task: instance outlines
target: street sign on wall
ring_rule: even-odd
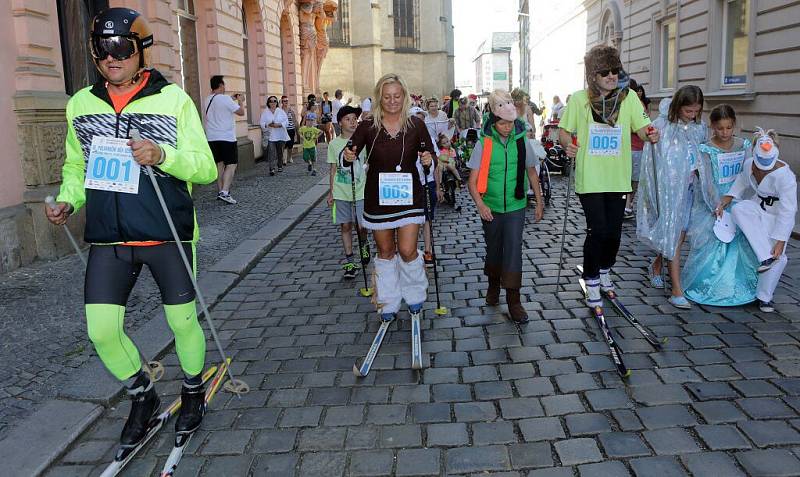
[[[508,78],[507,72],[494,72],[493,75],[493,80],[496,81],[506,81]]]

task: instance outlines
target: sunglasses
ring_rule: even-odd
[[[268,103],[276,103],[279,101],[275,100],[269,100]]]
[[[595,72],[602,77],[606,77],[610,74],[614,75],[618,75],[622,69],[618,68],[613,68],[609,69],[606,69]]]
[[[285,99],[280,101],[283,103],[288,103],[289,101]]]
[[[137,46],[135,40],[131,38],[123,36],[92,36],[90,42],[90,51],[93,58],[97,60],[105,60],[109,55],[116,60],[125,60],[131,57],[137,53]]]

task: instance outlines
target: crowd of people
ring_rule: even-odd
[[[161,292],[166,319],[175,337],[178,360],[184,375],[176,432],[188,436],[200,426],[204,413],[205,335],[197,319],[194,259],[199,232],[191,196],[192,185],[217,182],[219,200],[235,205],[230,190],[238,158],[233,116],[245,114],[242,95],[227,96],[223,76],[214,76],[200,115],[189,96],[152,67],[150,52],[154,33],[140,13],[124,8],[112,8],[95,17],[88,46],[101,79],[73,95],[68,104],[66,153],[59,196],[45,207],[46,219],[59,226],[83,206],[86,210],[85,241],[90,244],[84,289],[87,332],[106,368],[125,385],[133,403],[119,440],[123,449],[133,449],[144,439],[161,404],[149,375],[143,371],[139,350],[124,331],[125,304],[144,265],[148,266]],[[797,212],[797,178],[780,156],[780,138],[774,131],[758,129],[752,140],[737,137],[735,108],[721,103],[710,110],[710,130],[702,120],[705,96],[698,86],[685,85],[660,104],[658,118],[651,122],[643,89],[631,82],[614,47],[595,46],[584,56],[586,88],[571,94],[565,105],[555,96],[549,118],[558,122],[559,140],[575,163],[575,189],[586,219],[582,277],[587,288],[587,305],[601,308],[603,295],[615,291],[612,274],[620,244],[623,219],[635,209],[637,237],[653,251],[648,280],[653,287],[665,286],[661,271],[669,268],[672,306],[690,308],[691,302],[733,307],[758,300],[762,312],[771,312],[773,294],[787,262],[786,247]],[[326,161],[331,164],[329,204],[341,233],[347,279],[373,260],[375,301],[381,321],[393,321],[405,300],[410,314],[420,316],[429,291],[425,262],[436,267],[432,225],[443,170],[452,168],[452,140],[472,129],[480,134],[468,160],[468,189],[482,223],[485,249],[486,305],[497,306],[504,288],[510,318],[518,324],[529,320],[521,300],[523,235],[529,187],[535,196],[534,221],[541,220],[544,210],[537,169],[541,153],[533,136],[535,115],[544,115],[523,90],[492,92],[481,115],[473,98],[454,90],[442,100],[412,95],[400,75],[391,73],[379,78],[372,95],[353,107],[337,89],[332,100],[309,95],[298,116],[285,97],[269,96],[260,118],[265,156],[271,176],[290,162],[294,138],[301,138],[308,174],[316,174],[316,145],[322,137],[329,143]],[[112,160],[135,173],[120,180],[101,177]],[[680,269],[681,247],[687,239],[690,247],[687,263]],[[354,259],[353,230],[359,239],[358,262]],[[367,232],[371,231],[377,254],[372,257]],[[422,230],[425,250],[417,248]]]
[[[611,272],[619,249],[622,219],[633,216],[634,196],[637,190],[636,237],[654,253],[648,271],[650,286],[660,288],[666,285],[662,272],[665,266],[669,270],[670,286],[669,304],[681,309],[691,309],[691,302],[720,306],[736,306],[757,301],[761,312],[774,312],[772,299],[786,262],[785,248],[793,227],[797,208],[797,180],[786,162],[779,160],[779,138],[775,131],[758,129],[752,141],[735,136],[736,114],[732,105],[720,104],[710,110],[710,129],[701,118],[705,104],[701,88],[685,84],[660,103],[657,118],[652,124],[646,108],[649,102],[641,85],[634,83],[623,69],[616,49],[597,45],[584,56],[587,88],[571,95],[559,124],[561,144],[567,144],[567,156],[576,159],[575,188],[586,216],[587,232],[583,253],[583,273],[590,307],[601,306],[603,293],[615,292]],[[690,248],[687,262],[681,270],[681,248],[688,237]]]

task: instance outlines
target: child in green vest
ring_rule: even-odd
[[[484,272],[488,279],[486,305],[495,306],[499,304],[500,287],[505,288],[509,315],[514,322],[523,323],[529,319],[521,303],[520,292],[522,277],[522,233],[525,222],[526,194],[530,183],[536,198],[535,221],[542,220],[544,204],[535,166],[538,161],[531,143],[526,138],[526,126],[519,120],[511,96],[507,91],[497,90],[489,96],[490,112],[483,128],[483,137],[475,146],[468,164],[471,171],[468,181],[469,190],[482,219],[486,248]]]

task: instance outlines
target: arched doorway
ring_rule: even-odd
[[[298,39],[299,31],[297,14],[292,10],[297,8],[291,2],[284,10],[280,18],[280,40],[282,64],[282,81],[285,94],[289,97],[290,101],[296,109],[302,103],[301,94],[302,79],[298,44]]]

